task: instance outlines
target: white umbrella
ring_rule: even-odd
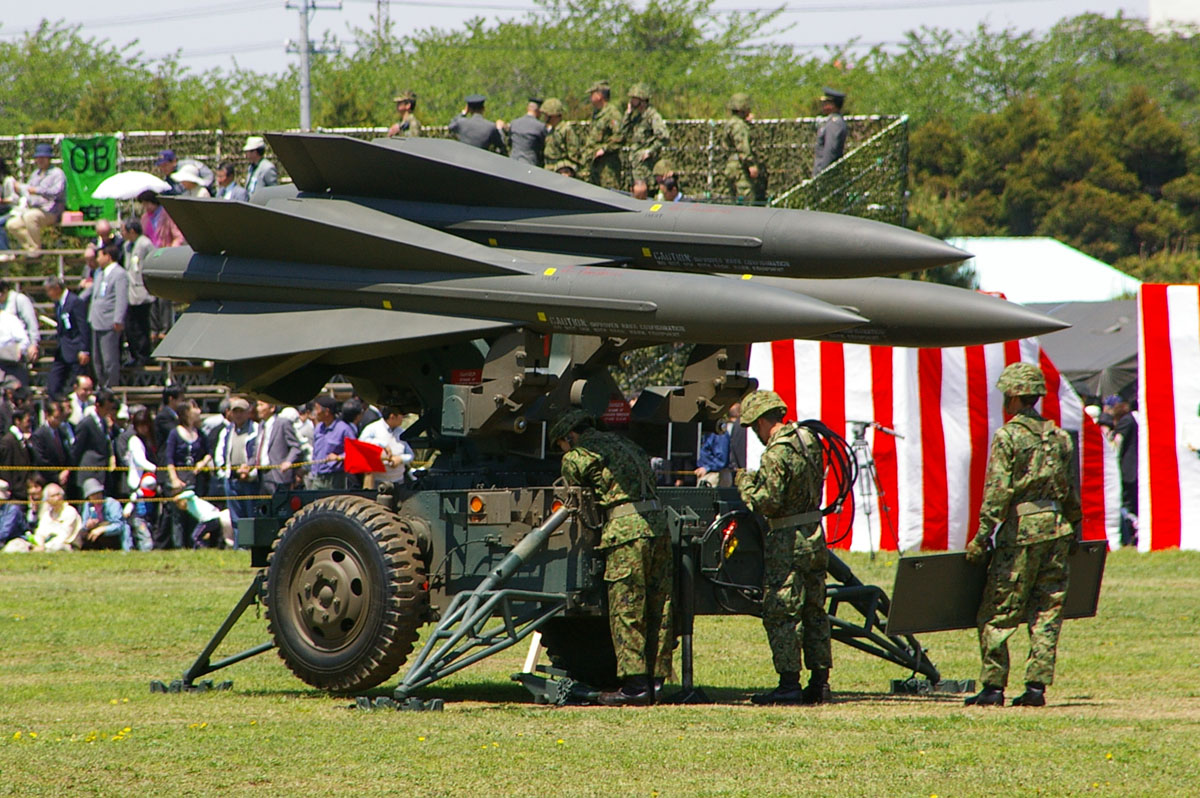
[[[92,193],[92,199],[103,199],[132,200],[145,191],[160,193],[170,189],[170,184],[155,175],[141,171],[127,171],[112,175],[101,182]]]

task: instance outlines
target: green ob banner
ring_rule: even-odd
[[[115,201],[111,200],[93,200],[92,193],[103,180],[116,173],[118,152],[116,137],[110,135],[87,138],[64,138],[61,145],[62,163],[67,183],[66,208],[81,211],[85,220],[116,219]]]

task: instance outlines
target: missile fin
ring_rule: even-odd
[[[563,211],[642,211],[644,203],[615,192],[451,140],[422,138],[384,138],[368,142],[346,136],[308,133],[268,133],[270,144],[301,191],[467,205],[519,208],[552,208]]]
[[[228,361],[237,361],[366,346],[415,349],[460,338],[469,340],[514,327],[511,323],[372,308],[285,304],[261,302],[198,301],[191,304],[154,352],[159,357]]]

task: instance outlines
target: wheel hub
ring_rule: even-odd
[[[336,542],[323,542],[315,547],[302,559],[289,580],[289,592],[294,598],[294,606],[298,612],[299,626],[313,646],[326,649],[338,648],[352,640],[358,631],[365,606],[368,584],[365,569],[350,550]]]

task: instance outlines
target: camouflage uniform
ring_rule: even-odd
[[[1081,519],[1080,494],[1073,478],[1074,446],[1068,434],[1030,408],[1023,409],[998,430],[993,437],[978,531],[968,547],[968,558],[978,562],[994,529],[995,549],[977,618],[982,660],[981,682],[1002,689],[1007,683],[1009,668],[1008,639],[1022,621],[1028,625],[1031,650],[1026,671],[1026,683],[1052,684],[1063,602],[1068,583],[1068,555],[1074,535],[1073,526]],[[998,386],[1008,395],[1030,396],[1045,394],[1041,371],[1031,364],[1020,363],[1007,367]]]
[[[577,443],[563,456],[561,474],[568,484],[593,489],[597,503],[607,516],[598,548],[605,550],[609,621],[620,677],[648,674],[648,654],[654,651],[654,675],[665,679],[670,677],[674,644],[671,605],[673,582],[672,549],[663,509],[635,508],[635,504],[657,500],[649,458],[637,445],[615,434],[589,428],[584,428]],[[552,440],[566,436],[557,423],[551,431]]]
[[[622,119],[621,111],[609,101],[602,108],[594,110],[586,141],[587,149],[582,165],[586,164],[590,166],[588,178],[591,183],[612,189],[622,189],[620,152],[622,143],[621,133]],[[595,153],[600,149],[604,149],[604,155],[599,158],[594,158]],[[607,89],[607,84],[596,84],[593,90],[603,85]]]
[[[791,423],[775,432],[768,441],[757,472],[740,472],[735,483],[743,500],[751,510],[765,515],[772,527],[765,540],[763,618],[776,672],[782,674],[800,671],[800,649],[809,670],[831,668],[831,629],[825,609],[825,577],[829,560],[824,535],[819,522],[819,506],[824,469],[821,445],[812,432]],[[743,404],[743,422],[757,418],[751,395]],[[794,524],[788,520],[797,515],[815,513],[817,517]],[[802,628],[802,641],[797,635],[797,622]]]
[[[723,173],[727,181],[729,196],[742,204],[760,203],[765,200],[765,170],[752,149],[749,123],[743,117],[732,113],[725,125],[724,134],[724,146],[729,153]],[[730,111],[748,111],[750,107],[750,99],[747,94],[734,94],[728,105]],[[758,167],[759,174],[758,178],[751,178],[748,171],[752,167]]]
[[[408,111],[403,113],[400,120],[395,127],[396,132],[388,135],[399,137],[419,137],[421,133],[421,124],[410,106]],[[394,97],[394,102],[406,101],[415,104],[417,99],[415,93],[410,90]]]
[[[656,109],[649,105],[650,91],[642,84],[635,84],[630,90],[629,95],[630,99],[636,98],[644,100],[648,105],[639,110],[627,110],[622,118],[620,134],[622,142],[632,147],[632,166],[633,180],[653,183],[654,168],[669,139],[669,132],[661,115]]]
[[[578,175],[580,168],[580,142],[576,129],[560,119],[557,125],[549,129],[544,142],[544,165],[547,170],[557,171],[565,167],[571,168]],[[556,98],[548,98],[541,108],[547,116],[560,116],[565,112],[561,102]]]

